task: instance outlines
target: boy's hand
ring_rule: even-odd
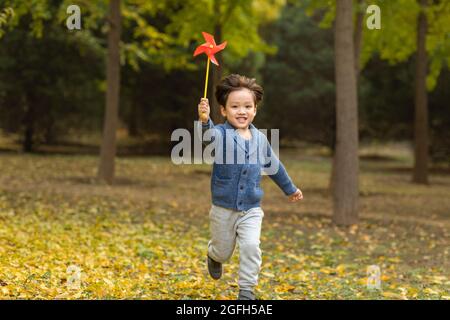
[[[299,189],[297,189],[293,194],[289,195],[289,201],[291,202],[295,202],[303,199],[303,195],[301,190]]]
[[[198,109],[199,119],[204,123],[208,122],[210,111],[209,103],[207,98],[201,98],[200,102],[198,106]]]

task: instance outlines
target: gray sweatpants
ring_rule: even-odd
[[[257,284],[261,263],[260,237],[262,221],[264,214],[260,207],[252,208],[246,211],[236,211],[212,205],[210,212],[210,225],[211,239],[208,244],[208,255],[214,260],[218,262],[223,263],[229,260],[233,253],[237,242],[238,242],[240,251],[240,259],[239,278],[238,285],[241,290],[248,290],[252,291]]]

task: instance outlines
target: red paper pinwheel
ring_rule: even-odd
[[[202,32],[202,34],[206,42],[206,43],[203,44],[197,47],[194,53],[194,57],[202,53],[205,53],[211,61],[212,62],[218,66],[219,66],[219,64],[216,59],[214,55],[216,53],[222,50],[226,47],[227,43],[227,41],[226,41],[219,45],[216,45],[214,38],[211,34],[204,32]]]
[[[218,52],[224,49],[228,42],[226,41],[219,45],[216,45],[214,38],[211,34],[205,32],[201,32],[206,42],[203,44],[197,47],[193,55],[194,57],[204,52],[208,57],[206,73],[204,93],[204,98],[206,98],[207,94],[208,81],[209,73],[209,66],[211,60],[215,65],[220,66],[216,59],[214,55]]]

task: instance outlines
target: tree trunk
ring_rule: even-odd
[[[215,98],[215,88],[220,82],[222,75],[223,62],[221,58],[221,52],[219,52],[214,55],[219,62],[220,66],[216,66],[212,64],[210,66],[212,75],[211,92],[209,96],[211,97],[210,101],[211,111],[211,117],[214,123],[223,123],[223,118],[220,112],[220,107],[218,103]],[[214,37],[217,45],[222,42],[222,26],[220,21],[215,24],[214,31]],[[214,0],[214,12],[220,13],[220,6],[221,0]],[[220,16],[220,14],[217,15]]]
[[[107,68],[107,78],[106,107],[104,121],[103,138],[101,147],[100,162],[98,172],[98,179],[109,184],[113,183],[114,175],[114,163],[116,152],[116,134],[118,119],[119,93],[120,89],[120,55],[119,48],[121,25],[120,0],[110,0],[109,25],[108,39]]]
[[[333,192],[334,198],[334,210],[333,221],[338,225],[347,226],[358,222],[358,171],[359,167],[358,152],[358,125],[357,92],[355,66],[352,9],[352,0],[337,0],[335,35],[335,66],[336,88],[336,136],[335,175],[336,179]]]
[[[421,11],[418,18],[417,41],[416,71],[415,80],[415,161],[413,171],[413,182],[417,183],[426,184],[428,183],[428,101],[426,85],[427,67],[428,60],[427,56],[426,47],[427,21],[424,10],[429,2],[426,0],[420,0]]]
[[[355,71],[356,78],[357,92],[358,92],[359,77],[361,69],[360,59],[363,37],[362,38],[363,32],[363,25],[365,14],[364,6],[366,2],[363,0],[358,0],[357,5],[358,7],[356,21],[355,23],[354,42]],[[334,190],[336,166],[335,161],[335,144],[333,147],[333,160],[331,166],[331,173],[329,185],[329,191],[331,194],[333,189]]]

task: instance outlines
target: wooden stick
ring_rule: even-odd
[[[204,94],[204,98],[208,97],[207,96],[207,89],[208,85],[209,71],[210,59],[208,56],[207,65],[206,74],[205,83]]]

